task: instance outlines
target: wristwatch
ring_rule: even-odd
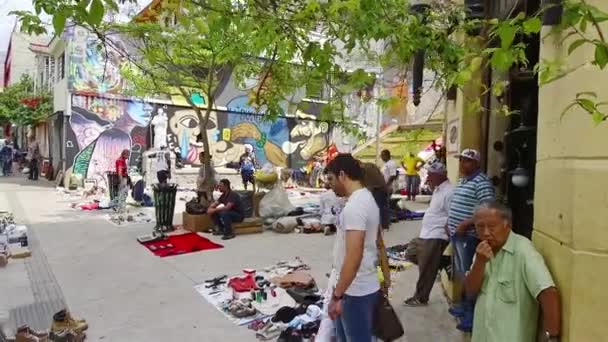
[[[558,336],[551,336],[551,334],[547,331],[545,331],[545,342],[559,342],[559,340],[560,340]]]
[[[332,299],[335,301],[339,301],[343,299],[343,295],[339,296],[338,297],[335,293],[332,295]]]

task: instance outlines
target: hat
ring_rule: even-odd
[[[465,149],[459,154],[454,157],[459,158],[464,158],[477,161],[479,162],[480,160],[480,154],[477,150],[468,148],[466,149]]]
[[[437,162],[433,163],[429,166],[427,171],[428,173],[439,174],[447,174],[447,170],[444,164],[440,162]]]

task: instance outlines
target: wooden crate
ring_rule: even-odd
[[[242,222],[233,224],[233,228],[235,235],[243,235],[248,234],[263,233],[262,220],[258,218],[247,218]]]
[[[184,229],[194,232],[207,232],[211,231],[213,227],[213,223],[211,219],[207,214],[197,215],[193,215],[188,213],[184,211],[182,215],[182,220],[183,218],[182,224]]]

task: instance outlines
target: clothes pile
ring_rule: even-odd
[[[262,340],[276,339],[283,334],[287,336],[298,335],[309,339],[317,332],[321,319],[322,297],[314,279],[308,272],[309,268],[301,259],[297,258],[288,262],[280,262],[273,266],[260,269],[244,269],[241,275],[230,277],[224,275],[211,279],[195,287],[198,292],[229,319],[241,326],[247,326],[256,333],[256,337]]]

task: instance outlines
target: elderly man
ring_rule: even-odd
[[[492,201],[480,203],[475,212],[474,220],[477,233],[481,241],[477,247],[473,264],[466,277],[465,286],[468,293],[477,298],[473,328],[472,342],[500,342],[507,341],[530,342],[538,341],[538,314],[542,314],[541,335],[544,341],[557,341],[560,334],[560,304],[558,292],[542,257],[529,240],[522,236],[512,232],[512,212],[502,204]]]
[[[442,254],[448,243],[448,238],[446,227],[449,207],[453,191],[453,187],[447,177],[447,171],[445,165],[439,162],[430,165],[428,172],[427,181],[433,189],[433,195],[429,207],[425,213],[422,223],[422,227],[418,244],[418,259],[419,275],[414,296],[405,301],[405,305],[410,306],[423,306],[427,305],[430,293],[437,277],[441,262]]]
[[[459,184],[455,187],[448,215],[448,227],[454,253],[454,268],[456,279],[462,281],[472,262],[478,242],[473,223],[473,216],[475,208],[483,201],[495,199],[494,187],[489,179],[480,169],[480,155],[478,151],[471,149],[466,149],[458,156],[460,173],[462,177]],[[450,312],[461,319],[457,327],[460,331],[470,332],[472,328],[475,298],[464,295],[460,306],[452,308]]]

